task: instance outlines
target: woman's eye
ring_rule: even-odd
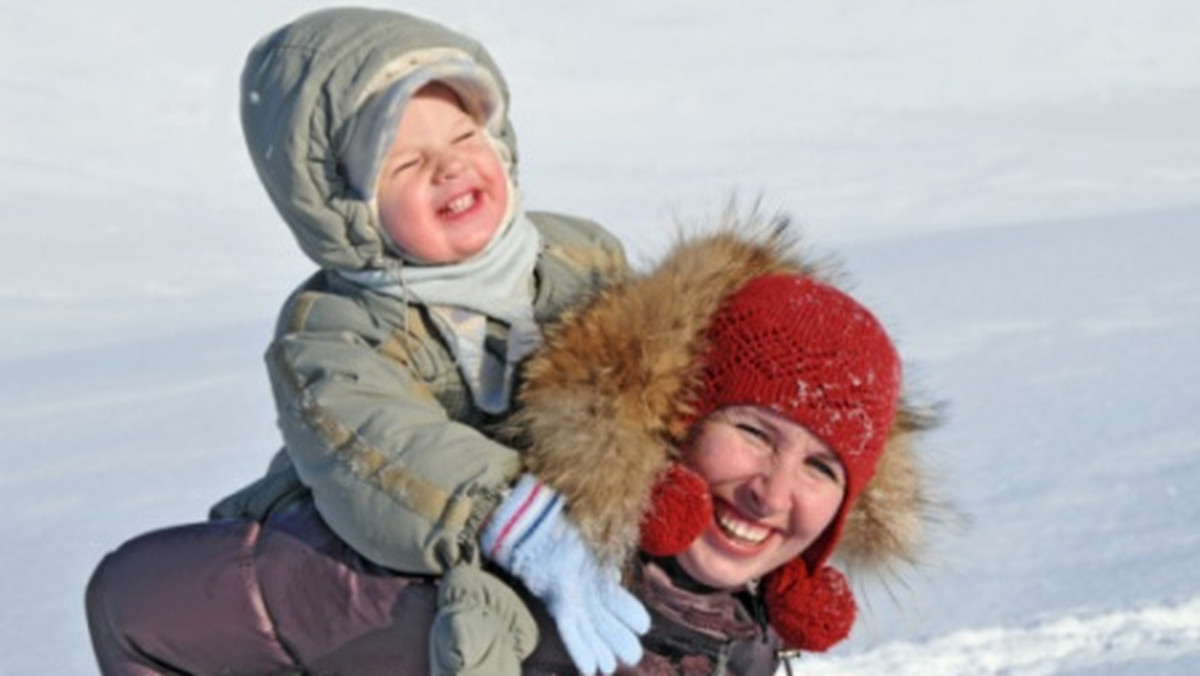
[[[840,469],[830,462],[820,458],[809,458],[809,465],[813,467],[819,472],[839,485],[842,481],[842,475]]]
[[[477,132],[473,129],[466,131],[461,133],[453,139],[453,143],[457,144],[466,142],[472,140],[475,136]]]
[[[765,430],[755,425],[748,423],[736,423],[737,429],[759,441],[765,442],[769,442],[769,436]]]

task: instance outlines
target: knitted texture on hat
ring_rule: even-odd
[[[854,299],[834,287],[801,275],[769,275],[752,280],[731,296],[716,314],[707,335],[708,345],[703,387],[697,402],[697,420],[727,405],[757,405],[774,411],[805,427],[835,451],[846,473],[846,494],[830,526],[804,554],[810,571],[816,571],[828,559],[840,537],[847,513],[874,473],[893,422],[900,390],[901,366],[895,349],[879,321]]]
[[[672,463],[652,488],[650,500],[650,509],[641,525],[640,534],[640,549],[653,556],[673,556],[687,549],[712,521],[713,513],[711,492],[705,479],[695,472],[677,463]]]
[[[857,608],[852,592],[844,576],[831,566],[822,566],[814,574],[809,574],[803,560],[795,559],[768,575],[765,581],[764,599],[770,623],[788,648],[821,652],[827,650],[848,636],[855,620]]]

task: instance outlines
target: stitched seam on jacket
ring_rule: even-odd
[[[312,292],[304,292],[294,298],[288,312],[288,318],[287,327],[284,333],[291,334],[300,332],[307,322],[309,314],[319,295]]]
[[[291,366],[282,349],[276,346],[268,351],[269,358],[275,363],[275,373],[287,374],[287,399],[296,402],[296,416],[307,428],[346,462],[357,478],[379,489],[392,500],[429,521],[432,526],[457,531],[464,526],[472,511],[469,501],[457,500],[451,503],[452,496],[446,490],[406,469],[400,461],[390,458],[379,449],[362,439],[357,433],[343,425],[333,416],[327,413],[303,387],[299,375]],[[310,310],[318,298],[317,294],[304,293],[296,297],[288,322],[290,329],[298,332],[305,324]]]
[[[391,458],[326,413],[306,392],[301,397],[300,416],[307,426],[348,462],[355,476],[380,489],[393,500],[435,523],[441,521],[443,526],[454,529],[462,526],[466,519],[461,509],[447,514],[445,509],[452,496],[447,491],[410,471],[399,461]]]

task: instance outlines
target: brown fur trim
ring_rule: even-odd
[[[847,516],[842,538],[835,551],[836,556],[852,569],[887,571],[899,563],[916,563],[924,542],[927,524],[933,517],[935,500],[932,496],[929,481],[915,447],[920,434],[936,426],[940,417],[934,409],[916,407],[908,396],[902,395],[892,430],[873,477]]]
[[[713,316],[727,297],[753,278],[772,273],[805,274],[832,284],[833,265],[804,259],[785,218],[740,220],[728,215],[723,225],[708,235],[681,236],[667,257],[651,271],[611,288],[586,307],[570,312],[546,331],[546,344],[525,365],[523,386],[518,396],[521,408],[511,419],[510,432],[526,441],[525,467],[564,495],[570,516],[603,559],[625,561],[636,548],[639,527],[651,488],[693,425],[693,399],[701,373],[704,336]],[[847,525],[853,559],[873,563],[913,557],[921,528],[918,505],[923,499],[923,477],[907,440],[916,429],[918,417],[903,406],[886,457]]]

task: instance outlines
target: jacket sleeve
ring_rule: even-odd
[[[416,365],[388,356],[398,341],[416,344],[402,329],[388,328],[357,299],[307,290],[296,295],[286,306],[276,338],[266,356],[286,448],[301,480],[311,489],[318,510],[337,534],[365,557],[387,567],[414,573],[440,573],[455,562],[472,557],[477,527],[519,471],[518,453],[451,417],[429,387],[440,378],[457,377],[449,360],[424,357]]]
[[[544,253],[539,262],[539,290],[535,311],[537,319],[542,325],[555,323],[565,311],[576,309],[592,300],[602,291],[628,278],[631,272],[623,247],[618,239],[602,226],[594,221],[553,212],[531,212],[527,214],[543,236]]]

